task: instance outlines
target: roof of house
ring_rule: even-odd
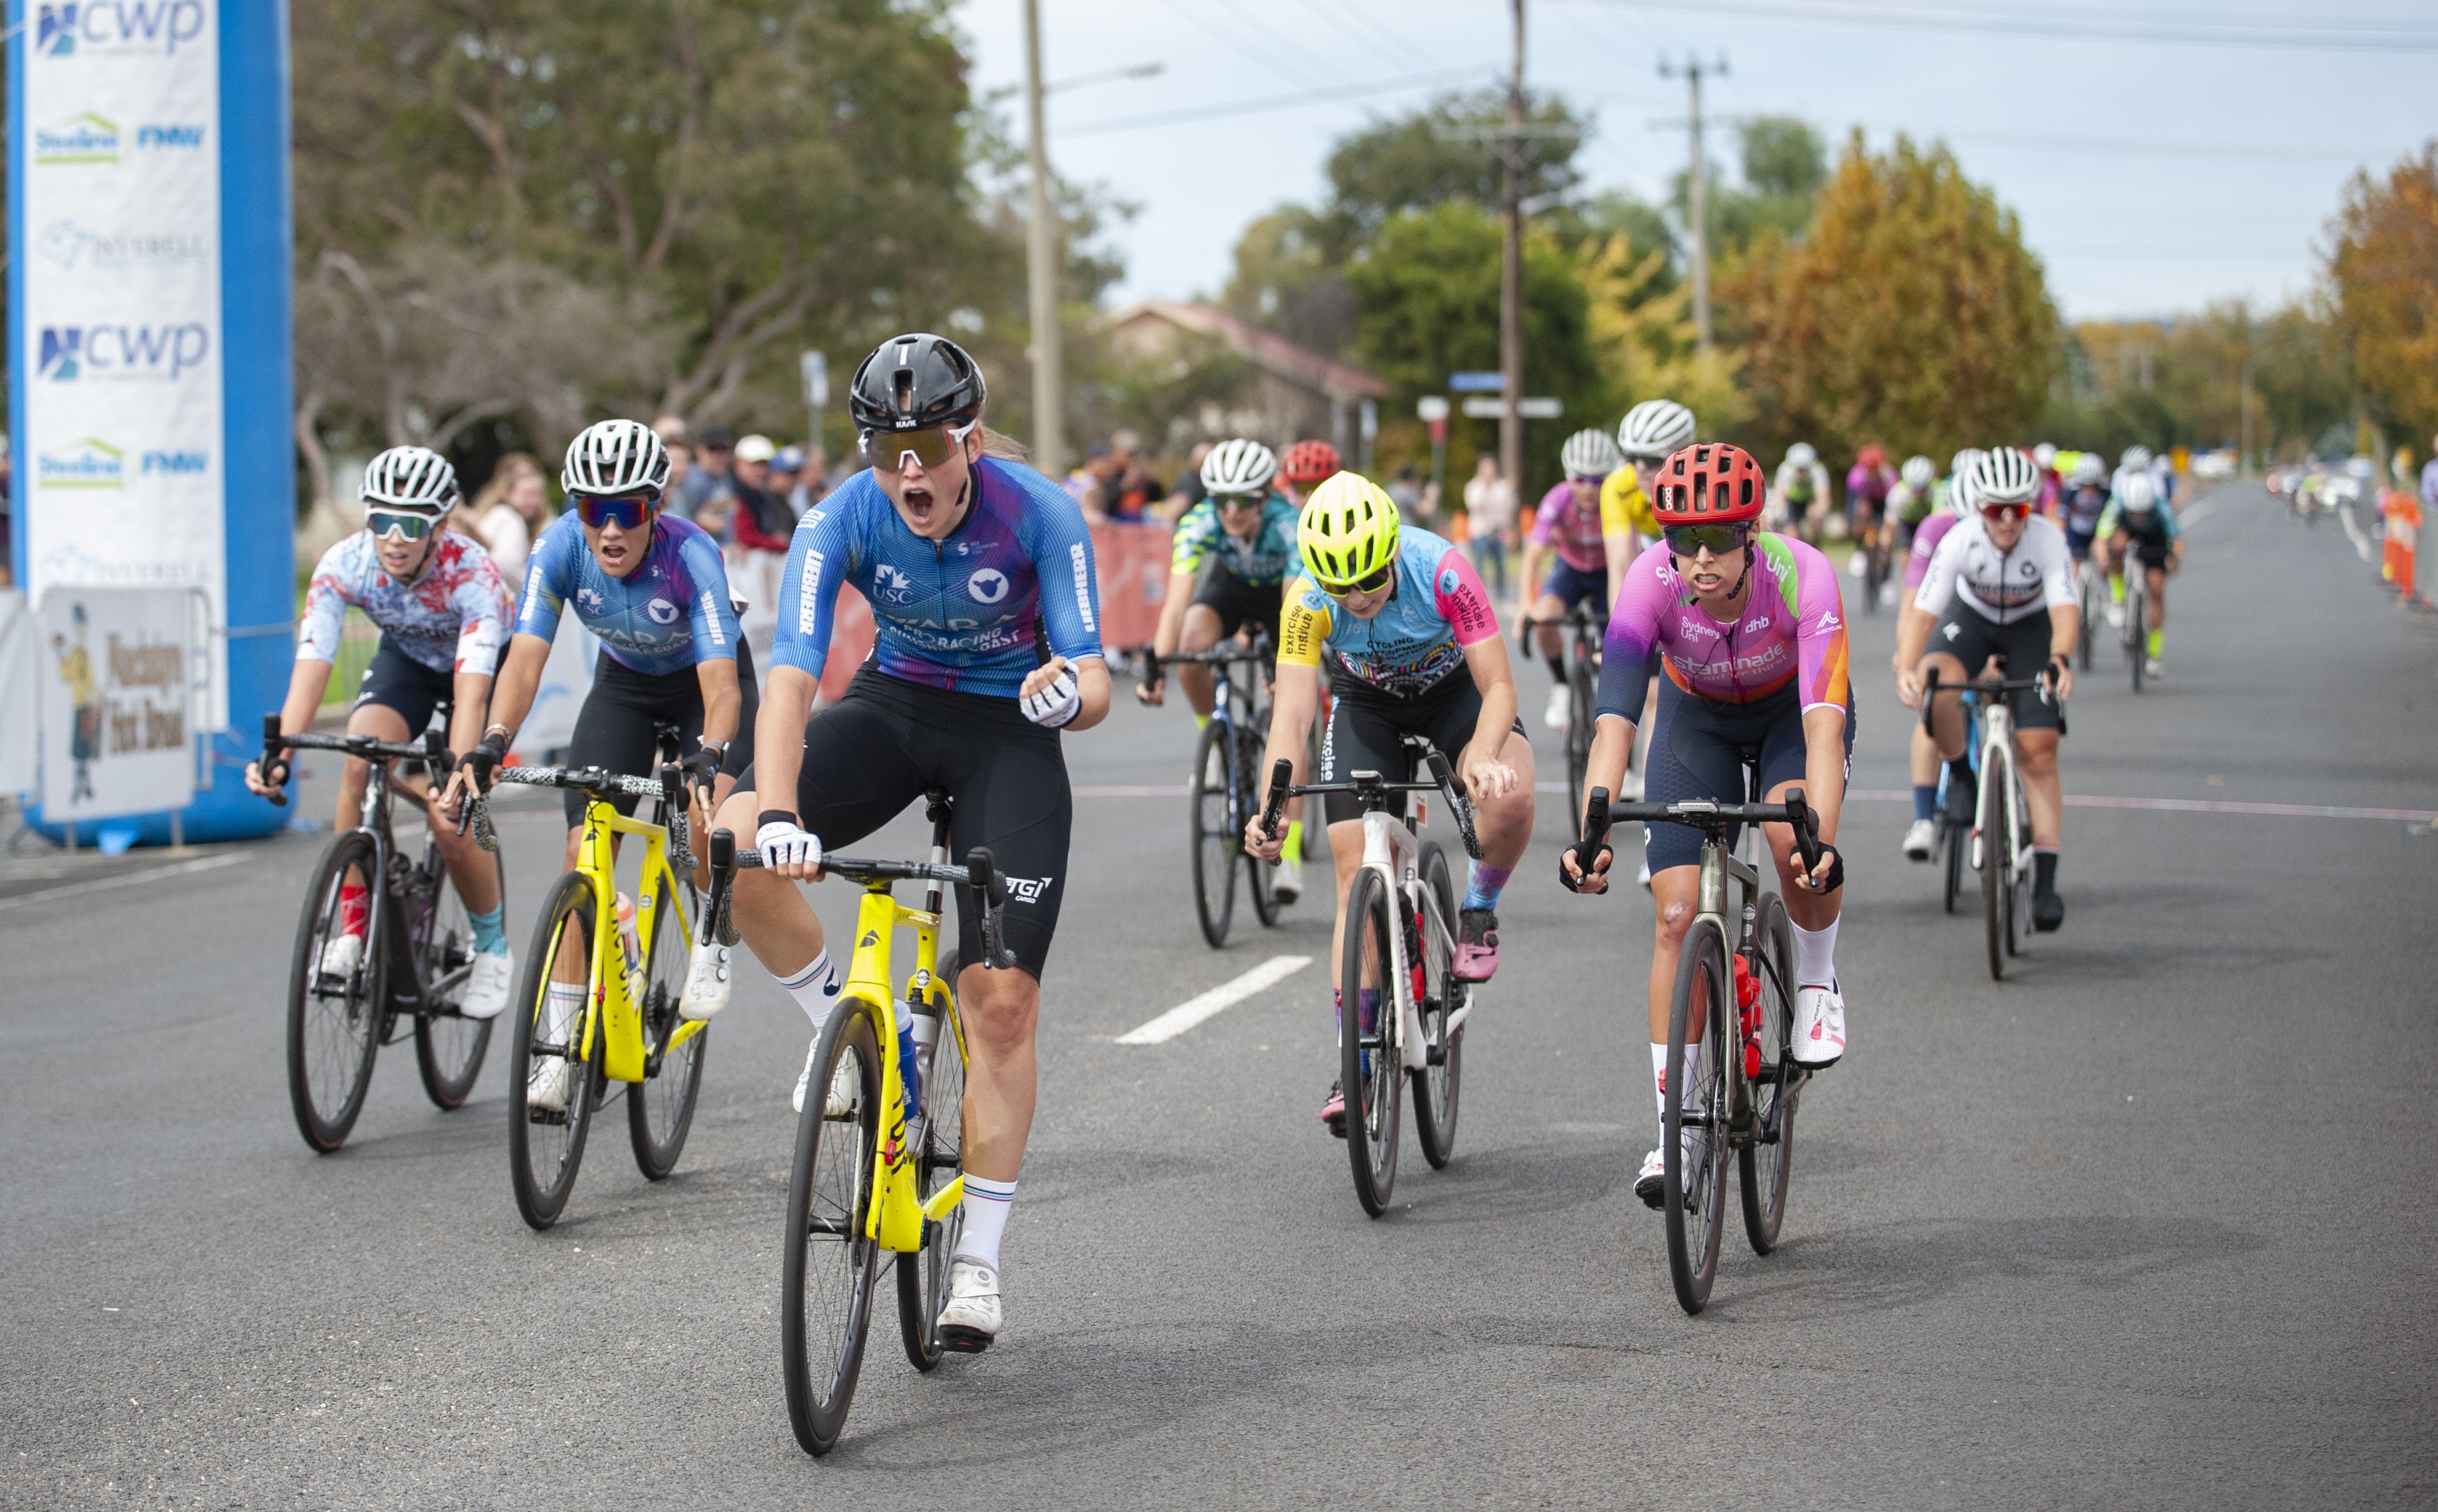
[[[1279,377],[1335,397],[1384,398],[1392,393],[1390,385],[1372,374],[1307,348],[1241,320],[1207,304],[1147,298],[1121,308],[1104,317],[1104,326],[1115,327],[1150,316],[1197,334],[1216,338],[1239,354]]]

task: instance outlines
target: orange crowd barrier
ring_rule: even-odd
[[[1152,643],[1165,594],[1171,561],[1172,530],[1165,522],[1095,524],[1090,530],[1099,581],[1103,644],[1114,653]],[[840,586],[829,654],[820,686],[824,702],[842,696],[856,669],[871,653],[876,631],[869,603],[852,586]]]

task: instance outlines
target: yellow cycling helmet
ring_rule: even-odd
[[[1301,561],[1316,582],[1325,589],[1345,589],[1394,563],[1398,554],[1400,520],[1396,503],[1380,486],[1355,472],[1341,470],[1316,485],[1304,502],[1298,519],[1298,541]]]

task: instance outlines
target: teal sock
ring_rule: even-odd
[[[1461,910],[1488,910],[1495,908],[1500,894],[1512,873],[1513,868],[1504,868],[1476,863],[1472,868],[1469,885],[1460,906]]]
[[[1915,784],[1912,789],[1917,821],[1928,821],[1934,817],[1936,794],[1936,784]]]
[[[468,917],[474,948],[477,954],[506,955],[508,951],[503,929],[504,901],[486,913],[475,913],[468,909]]]

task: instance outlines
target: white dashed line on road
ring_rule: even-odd
[[[0,901],[0,913],[38,904],[115,888],[152,880],[213,870],[234,864],[247,858],[243,852],[202,858],[24,894]]]
[[[1311,957],[1281,955],[1229,981],[1199,994],[1116,1039],[1121,1045],[1154,1045],[1167,1042],[1239,1002],[1260,993],[1310,964]]]

